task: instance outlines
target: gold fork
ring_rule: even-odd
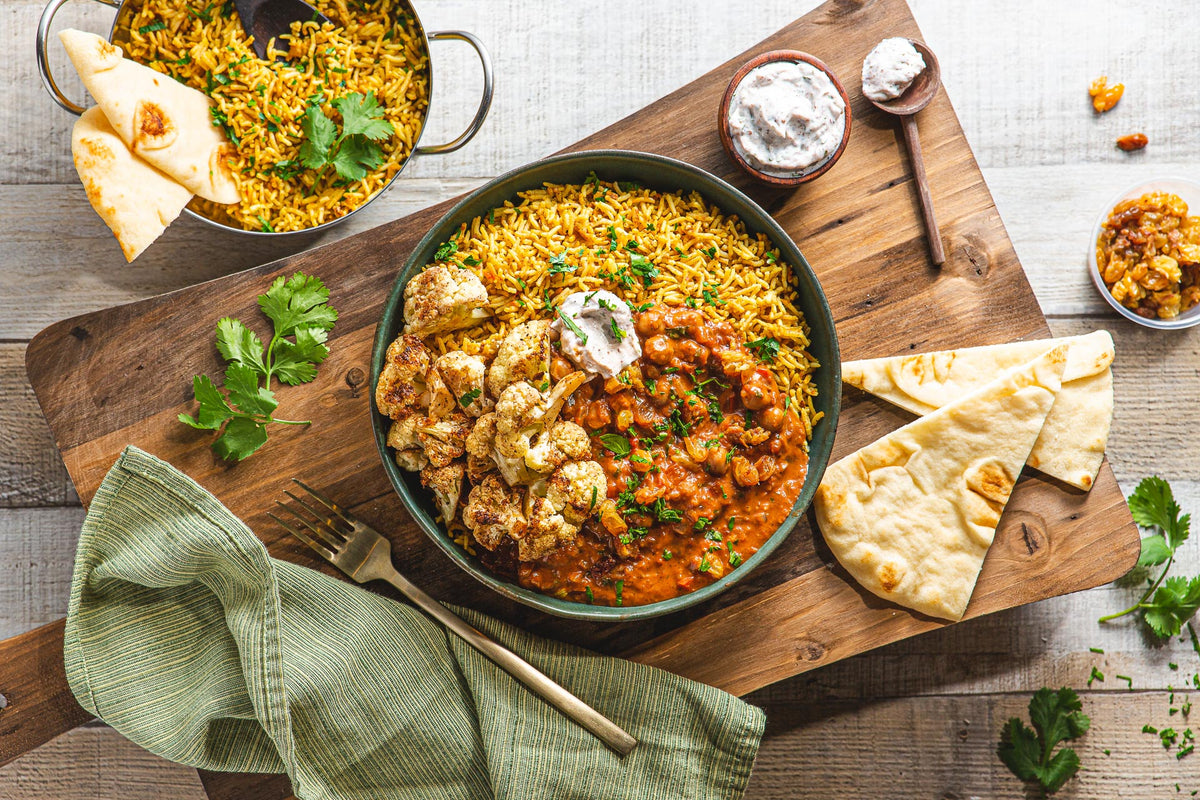
[[[632,736],[517,655],[468,624],[401,575],[393,566],[390,541],[316,490],[293,477],[292,481],[327,509],[326,514],[289,490],[284,493],[311,515],[311,520],[279,500],[275,502],[311,533],[306,533],[272,513],[267,513],[280,525],[358,583],[380,580],[387,581],[414,603],[565,715],[590,732],[618,754],[627,755],[638,743]]]

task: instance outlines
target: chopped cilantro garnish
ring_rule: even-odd
[[[580,343],[586,345],[588,340],[588,335],[581,330],[572,317],[559,311],[558,316],[565,326],[579,339]]]
[[[615,605],[619,606],[623,605],[623,580],[618,580],[615,584]]]
[[[651,286],[653,280],[660,275],[660,271],[646,257],[639,254],[634,254],[631,258],[630,269],[634,274],[642,278],[643,286],[647,288]]]
[[[698,568],[700,572],[709,572],[712,565],[708,558],[706,553],[702,558]]]
[[[157,20],[147,25],[139,27],[138,32],[143,35],[162,30],[164,30],[167,26],[164,20]]]
[[[669,560],[673,558],[673,553],[669,550],[664,550],[661,557],[665,560]]]
[[[466,407],[472,404],[481,394],[481,389],[477,388],[473,388],[465,393],[458,399],[461,406]]]
[[[550,267],[547,274],[552,275],[561,274],[575,271],[578,266],[566,264],[566,258],[567,254],[565,251],[549,258]]]
[[[780,344],[777,340],[771,337],[764,337],[746,343],[747,349],[752,350],[761,361],[770,362],[774,362],[779,352]]]
[[[592,604],[594,601],[594,594],[592,588],[589,586],[585,588],[585,595],[589,604]]]
[[[619,342],[627,337],[627,333],[618,326],[615,317],[610,317],[610,326],[614,339]]]

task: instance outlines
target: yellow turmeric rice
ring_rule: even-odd
[[[816,389],[810,376],[819,365],[808,352],[810,330],[801,313],[790,269],[764,234],[749,235],[740,219],[707,204],[700,194],[664,193],[625,183],[606,182],[593,177],[581,185],[549,185],[521,194],[519,203],[508,202],[463,226],[438,252],[438,259],[473,271],[487,287],[492,318],[478,326],[434,337],[433,346],[440,354],[456,349],[492,357],[509,328],[530,319],[551,318],[567,294],[607,288],[636,308],[656,303],[699,308],[716,319],[728,320],[743,336],[773,375],[803,422],[808,439],[821,414],[813,408]]]
[[[189,207],[204,216],[234,227],[267,231],[298,231],[334,220],[358,208],[386,186],[410,154],[421,130],[429,97],[427,54],[415,20],[403,0],[312,0],[312,4],[334,23],[294,23],[291,35],[271,43],[272,53],[285,53],[287,61],[258,59],[230,0],[146,0],[114,38],[129,57],[204,92],[214,100],[213,124],[222,126],[237,150],[229,163],[243,200],[226,206],[195,198]],[[320,109],[332,122],[342,123],[333,101],[352,94],[373,94],[395,132],[379,142],[381,163],[359,180],[347,180],[329,165],[319,169],[306,168],[298,159],[305,136],[302,123],[310,105]]]

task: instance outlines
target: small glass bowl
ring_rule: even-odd
[[[1189,215],[1200,213],[1200,183],[1186,179],[1165,177],[1142,182],[1123,191],[1105,206],[1092,230],[1085,262],[1097,290],[1112,308],[1125,318],[1141,326],[1159,330],[1178,330],[1200,325],[1200,304],[1171,319],[1144,318],[1115,300],[1103,280],[1096,259],[1096,246],[1104,224],[1115,206],[1124,200],[1153,192],[1161,192],[1175,194],[1185,201],[1189,208]]]
[[[734,74],[723,96],[718,109],[718,132],[723,147],[729,158],[750,176],[766,183],[779,186],[795,186],[814,179],[828,171],[843,153],[849,140],[851,127],[851,109],[849,97],[838,78],[825,63],[810,54],[793,50],[778,50],[761,54],[747,62]],[[827,74],[843,101],[845,110],[843,135],[837,149],[823,160],[798,172],[783,174],[763,171],[750,164],[733,142],[729,121],[729,111],[732,98],[738,86],[751,71],[763,65],[779,61],[804,62]]]

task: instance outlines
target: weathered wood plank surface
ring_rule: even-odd
[[[1108,316],[1081,268],[1088,233],[1104,201],[1131,183],[1160,174],[1200,178],[1193,156],[1200,145],[1192,31],[1168,2],[1052,4],[1033,0],[994,3],[912,0],[917,20],[942,63],[944,80],[1025,270],[1055,333],[1064,335],[1107,325],[1117,338],[1117,413],[1108,457],[1126,492],[1150,471],[1171,479],[1186,509],[1200,510],[1198,334],[1153,335]],[[1110,586],[966,622],[806,674],[750,696],[773,720],[747,797],[1020,797],[1020,786],[993,757],[997,727],[1042,684],[1083,686],[1091,667],[1135,677],[1138,688],[1180,683],[1167,662],[1194,670],[1197,659],[1186,642],[1157,645],[1126,624],[1100,628],[1094,618],[1129,603],[1133,590]],[[676,88],[814,6],[816,2],[694,3],[685,11],[661,0],[570,6],[548,0],[494,3],[428,0],[418,7],[428,27],[472,29],[492,45],[499,78],[497,104],[479,141],[452,158],[415,162],[395,190],[329,240],[458,194],[508,168],[544,155]],[[31,49],[38,0],[0,0],[0,38],[9,54],[0,124],[0,448],[0,506],[53,506],[70,501],[63,469],[22,374],[23,341],[53,321],[235,271],[279,254],[203,239],[197,223],[184,221],[144,256],[148,264],[127,269],[75,183],[65,148],[71,120],[48,103],[36,78]],[[204,796],[193,772],[145,754],[105,727],[83,727],[0,770],[0,798],[152,798],[198,800]],[[1086,769],[1063,796],[1161,798],[1200,787],[1195,756],[1177,762],[1139,728],[1167,719],[1165,692],[1129,692],[1111,678],[1083,698],[1096,723],[1081,752]],[[60,557],[74,548],[80,513],[24,507],[0,514],[0,638],[52,621],[65,609],[69,566]],[[451,105],[474,108],[472,57],[451,44],[437,66]],[[1130,87],[1116,112],[1096,119],[1088,110],[1082,87],[1103,71]],[[111,12],[84,2],[66,5],[61,18],[102,31]],[[1114,150],[1112,139],[1131,130],[1145,130],[1152,145],[1131,157]],[[431,135],[453,131],[466,117],[434,121]],[[1200,569],[1200,558],[1189,552],[1185,572]],[[203,259],[192,255],[202,241],[211,248]]]

